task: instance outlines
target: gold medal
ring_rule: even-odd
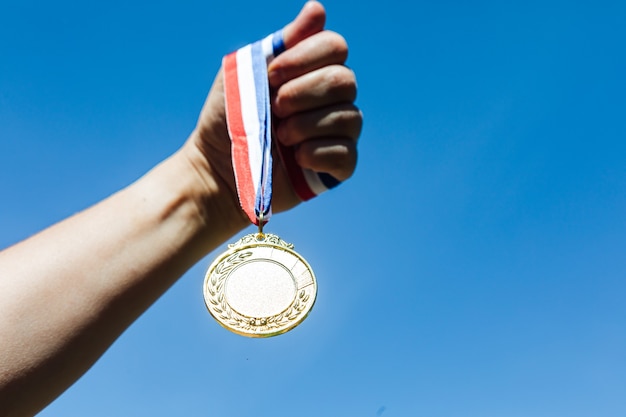
[[[316,279],[312,270],[306,260],[293,250],[293,245],[272,234],[267,234],[260,232],[245,236],[235,243],[230,245],[228,250],[217,258],[208,269],[204,281],[203,292],[206,305],[210,313],[222,326],[235,333],[250,337],[269,337],[285,333],[300,324],[307,316],[314,304],[317,291]]]
[[[231,153],[234,178],[240,205],[251,222],[259,226],[259,232],[242,237],[213,262],[206,273],[203,290],[206,306],[213,317],[225,328],[241,335],[252,337],[269,337],[284,333],[294,328],[304,320],[312,308],[316,298],[317,286],[314,274],[308,263],[293,250],[293,246],[275,235],[263,233],[263,226],[271,217],[273,160],[272,155],[272,116],[269,85],[267,77],[267,64],[285,48],[281,30],[251,45],[246,46],[224,57],[223,66],[224,95],[228,133],[231,139]],[[294,183],[294,189],[304,201],[335,183],[327,178],[323,181],[314,173],[308,174],[298,171],[298,178],[308,178],[312,188],[303,195],[297,191],[304,189],[302,185]],[[292,155],[293,164],[297,165]]]

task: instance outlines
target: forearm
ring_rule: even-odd
[[[0,253],[0,416],[32,415],[45,406],[83,374],[124,330],[135,319],[193,264],[246,225],[248,221],[239,206],[230,154],[231,143],[226,125],[222,77],[220,71],[201,112],[196,129],[182,150],[133,184],[99,204],[31,238]],[[323,29],[326,16],[321,4],[309,1],[296,18],[284,28],[284,42],[287,50],[273,60],[268,70],[275,121],[275,140],[293,149],[295,161],[300,167],[328,174],[341,182],[351,176],[356,164],[356,143],[362,124],[362,116],[353,103],[356,96],[356,81],[353,73],[344,67],[348,46],[340,35]],[[300,203],[279,160],[275,158],[272,207],[274,212],[286,210]]]
[[[200,185],[188,152],[179,152],[133,184],[97,205],[66,220],[0,253],[0,415],[26,415],[35,413],[81,376],[125,329],[192,265],[244,225],[231,201],[222,195],[219,184]]]

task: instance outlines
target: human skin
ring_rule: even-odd
[[[180,149],[137,181],[92,207],[0,252],[0,416],[21,416],[34,415],[52,401],[88,370],[125,329],[197,261],[250,223],[239,206],[231,162],[230,146],[225,119],[222,74],[220,69],[200,114],[196,128]],[[306,4],[296,19],[285,27],[284,37],[287,50],[268,65],[268,74],[272,91],[272,110],[276,118],[275,138],[284,144],[295,147],[295,159],[302,167],[329,173],[342,181],[350,177],[356,165],[356,142],[361,130],[362,116],[355,106],[356,84],[354,74],[344,66],[348,51],[346,41],[338,34],[324,30],[325,12],[321,4],[311,1]],[[279,163],[275,157],[273,210],[280,213],[300,203]]]

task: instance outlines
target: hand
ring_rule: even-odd
[[[272,94],[272,110],[275,116],[275,138],[285,145],[294,147],[296,160],[300,166],[319,172],[325,172],[342,181],[352,176],[356,163],[356,142],[361,130],[362,118],[360,111],[352,104],[356,97],[356,81],[353,72],[344,66],[348,51],[346,42],[339,34],[324,30],[326,12],[320,3],[309,1],[294,21],[284,27],[284,39],[287,50],[277,57],[267,68]],[[185,146],[192,149],[191,154],[200,155],[191,159],[203,176],[205,184],[215,192],[227,194],[243,220],[248,221],[239,206],[231,161],[230,142],[226,125],[222,74],[220,70],[203,108],[195,132]],[[279,158],[275,156],[273,211],[278,212],[288,209],[298,204],[299,200],[291,186]]]
[[[135,182],[96,205],[0,253],[0,273],[3,289],[0,293],[0,387],[0,415],[34,415],[82,375],[126,328],[197,261],[250,222],[239,205],[230,154],[230,142],[226,127],[222,75],[220,71],[203,108],[196,128],[181,150]],[[361,114],[353,104],[356,94],[355,76],[343,64],[347,56],[347,45],[340,35],[323,30],[326,12],[318,2],[308,2],[296,19],[284,29],[284,40],[288,49],[271,63],[268,74],[273,92],[272,109],[276,117],[276,138],[285,145],[295,147],[295,159],[303,167],[331,174],[341,181],[352,175],[356,161],[356,140],[361,130]],[[280,164],[280,158],[274,158],[274,211],[285,210],[297,204],[298,200]],[[43,293],[46,303],[39,302]]]

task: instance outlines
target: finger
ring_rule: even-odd
[[[306,38],[314,34],[323,30],[326,18],[326,14],[323,6],[318,1],[308,1],[303,7],[297,17],[290,23],[284,27],[283,36],[286,48],[290,48]]]
[[[348,52],[348,48],[347,43],[343,37],[335,32],[328,31],[324,31],[315,34],[303,40],[294,47],[285,51],[270,63],[268,67],[268,75],[271,88],[276,88],[286,82],[302,75],[308,72],[321,68],[328,65],[343,64],[347,58]]]
[[[343,65],[332,65],[314,71],[283,84],[277,91],[272,103],[272,110],[277,117],[285,118],[293,114],[338,103],[353,102],[356,98],[356,79],[354,73]]]
[[[362,116],[358,108],[351,103],[343,103],[305,112],[295,114],[285,119],[280,120],[276,129],[276,137],[284,146],[291,146],[299,144],[311,139],[323,137],[344,137],[349,138],[355,141],[360,134],[362,126]]]
[[[303,143],[295,149],[295,159],[302,168],[310,169],[316,172],[324,172],[329,174],[340,181],[345,181],[352,175],[356,167],[357,157],[357,150],[356,143],[352,138],[331,137],[311,140]]]
[[[274,171],[272,182],[273,190],[280,190],[280,198],[273,199],[272,204],[272,209],[275,213],[286,210],[302,202],[301,198],[298,195],[293,187],[293,184],[286,169],[279,156],[277,155],[274,159]]]

